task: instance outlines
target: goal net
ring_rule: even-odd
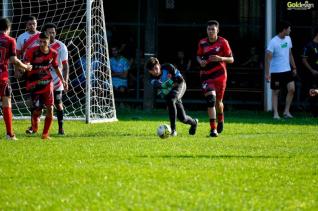
[[[104,17],[103,0],[36,0],[4,0],[0,3],[0,7],[3,16],[9,18],[12,23],[11,36],[17,38],[21,33],[25,32],[25,18],[30,15],[36,17],[38,25],[37,29],[40,31],[45,23],[54,23],[57,27],[57,34],[56,39],[60,40],[67,46],[69,54],[69,87],[68,91],[63,93],[63,99],[65,119],[71,119],[86,120],[86,122],[95,122],[116,121],[116,115],[109,60],[106,26]],[[10,80],[13,91],[12,100],[12,105],[13,113],[15,118],[30,118],[30,99],[29,94],[25,88],[25,80],[14,78],[13,69],[10,67]]]

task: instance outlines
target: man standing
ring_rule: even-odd
[[[63,109],[62,94],[64,90],[67,91],[68,89],[69,70],[68,55],[68,51],[66,45],[62,42],[56,39],[55,40],[56,34],[56,25],[52,23],[48,23],[43,27],[43,31],[50,37],[50,47],[58,52],[58,61],[59,67],[62,71],[63,77],[66,82],[65,86],[65,88],[52,67],[51,72],[53,78],[54,90],[54,103],[57,110],[57,117],[59,129],[58,130],[58,134],[63,135],[64,135],[63,120],[64,113]]]
[[[198,45],[197,54],[197,60],[201,67],[200,74],[200,80],[202,85],[202,89],[207,105],[208,109],[208,114],[210,121],[210,137],[217,137],[219,133],[223,132],[224,118],[224,111],[223,98],[226,86],[227,74],[226,63],[233,63],[234,60],[231,49],[227,40],[220,36],[218,36],[219,29],[219,25],[218,21],[214,20],[207,21],[207,37],[200,40]],[[216,119],[219,122],[216,126]]]
[[[43,106],[46,106],[46,116],[42,135],[42,139],[50,139],[49,134],[49,130],[51,126],[53,119],[53,107],[54,103],[53,84],[52,77],[50,71],[51,67],[53,67],[64,86],[65,86],[65,82],[63,78],[62,74],[58,66],[58,57],[56,51],[49,47],[49,36],[45,33],[42,32],[39,37],[40,46],[33,47],[26,52],[25,59],[26,61],[31,63],[33,67],[32,71],[27,73],[27,80],[26,89],[30,92],[31,96],[33,110],[32,117],[32,131],[37,132],[38,128],[39,121]]]
[[[35,17],[34,16],[30,16],[26,18],[26,32],[25,32],[18,36],[17,41],[17,47],[16,45],[17,51],[17,56],[23,59],[26,50],[39,45],[39,35],[40,33],[41,32],[37,31],[37,21]]]
[[[285,118],[293,118],[290,112],[290,105],[291,105],[295,90],[295,86],[294,77],[297,73],[296,71],[296,67],[292,53],[291,49],[292,45],[291,39],[289,35],[291,31],[291,27],[290,23],[282,21],[279,25],[278,30],[279,33],[269,42],[266,52],[265,57],[265,75],[266,79],[270,84],[272,91],[273,117],[275,119],[280,119],[278,108],[278,97],[280,89],[287,87],[287,92],[285,107],[283,114]]]
[[[1,18],[0,21],[0,96],[2,100],[2,107],[3,117],[6,127],[6,138],[9,140],[16,140],[15,134],[14,134],[12,126],[12,120],[11,97],[11,91],[12,91],[9,79],[8,65],[9,61],[13,63],[16,67],[28,71],[32,70],[32,66],[28,64],[28,65],[24,64],[17,58],[16,53],[16,44],[15,39],[9,36],[11,28],[11,24],[9,20],[5,18]]]
[[[302,56],[302,61],[305,67],[308,71],[307,72],[308,78],[306,82],[311,89],[317,89],[318,87],[318,27],[317,27],[314,32],[314,36],[313,40],[308,43],[304,48],[304,50]],[[309,100],[310,108],[311,112],[314,117],[318,117],[318,109],[316,105],[318,101],[318,96],[312,96]]]

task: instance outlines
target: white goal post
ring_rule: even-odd
[[[117,121],[111,75],[106,28],[103,4],[103,0],[66,0],[60,1],[36,0],[5,0],[0,3],[1,14],[10,19],[12,23],[11,36],[16,38],[25,31],[25,18],[29,16],[36,16],[38,24],[37,28],[40,32],[45,23],[54,23],[57,27],[57,39],[61,41],[67,46],[69,54],[68,62],[70,67],[69,82],[69,87],[68,91],[63,93],[63,99],[65,119],[84,120],[88,123]],[[25,79],[17,79],[13,77],[13,67],[9,68],[10,74],[10,79],[13,92],[12,97],[12,108],[15,119],[30,118],[30,105],[29,94],[25,88]]]

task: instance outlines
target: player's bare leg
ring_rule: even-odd
[[[288,92],[286,98],[284,113],[283,114],[285,118],[293,118],[293,117],[290,113],[290,108],[293,98],[295,90],[295,84],[293,81],[287,84],[287,90]]]
[[[273,118],[276,119],[280,119],[280,117],[278,111],[278,100],[279,90],[272,90],[272,97],[273,113]]]
[[[49,131],[53,121],[53,106],[47,106],[46,116],[45,120],[44,127],[42,135],[42,139],[50,139],[49,135]]]
[[[3,118],[5,123],[6,129],[6,136],[7,140],[17,140],[13,131],[12,124],[12,116],[11,101],[11,97],[2,96],[2,104]]]

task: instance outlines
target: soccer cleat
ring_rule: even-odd
[[[195,123],[195,125],[191,125],[190,129],[189,130],[189,134],[191,135],[195,135],[197,128],[199,120],[198,119],[194,119]]]
[[[177,137],[177,131],[175,130],[173,130],[170,135],[171,136],[175,137],[176,135]]]
[[[45,140],[50,140],[52,138],[47,134],[42,134],[42,137],[41,138]]]
[[[217,129],[217,133],[222,133],[224,125],[224,124],[223,120],[222,122],[218,122]]]
[[[59,128],[58,135],[65,135],[64,130],[62,127],[60,130]]]
[[[27,134],[33,134],[37,132],[33,131],[32,127],[30,127],[24,132]]]
[[[7,141],[8,140],[15,140],[13,141],[18,140],[15,135],[10,136],[8,133],[6,136]]]
[[[216,129],[211,129],[210,133],[210,137],[218,137],[218,133]]]

